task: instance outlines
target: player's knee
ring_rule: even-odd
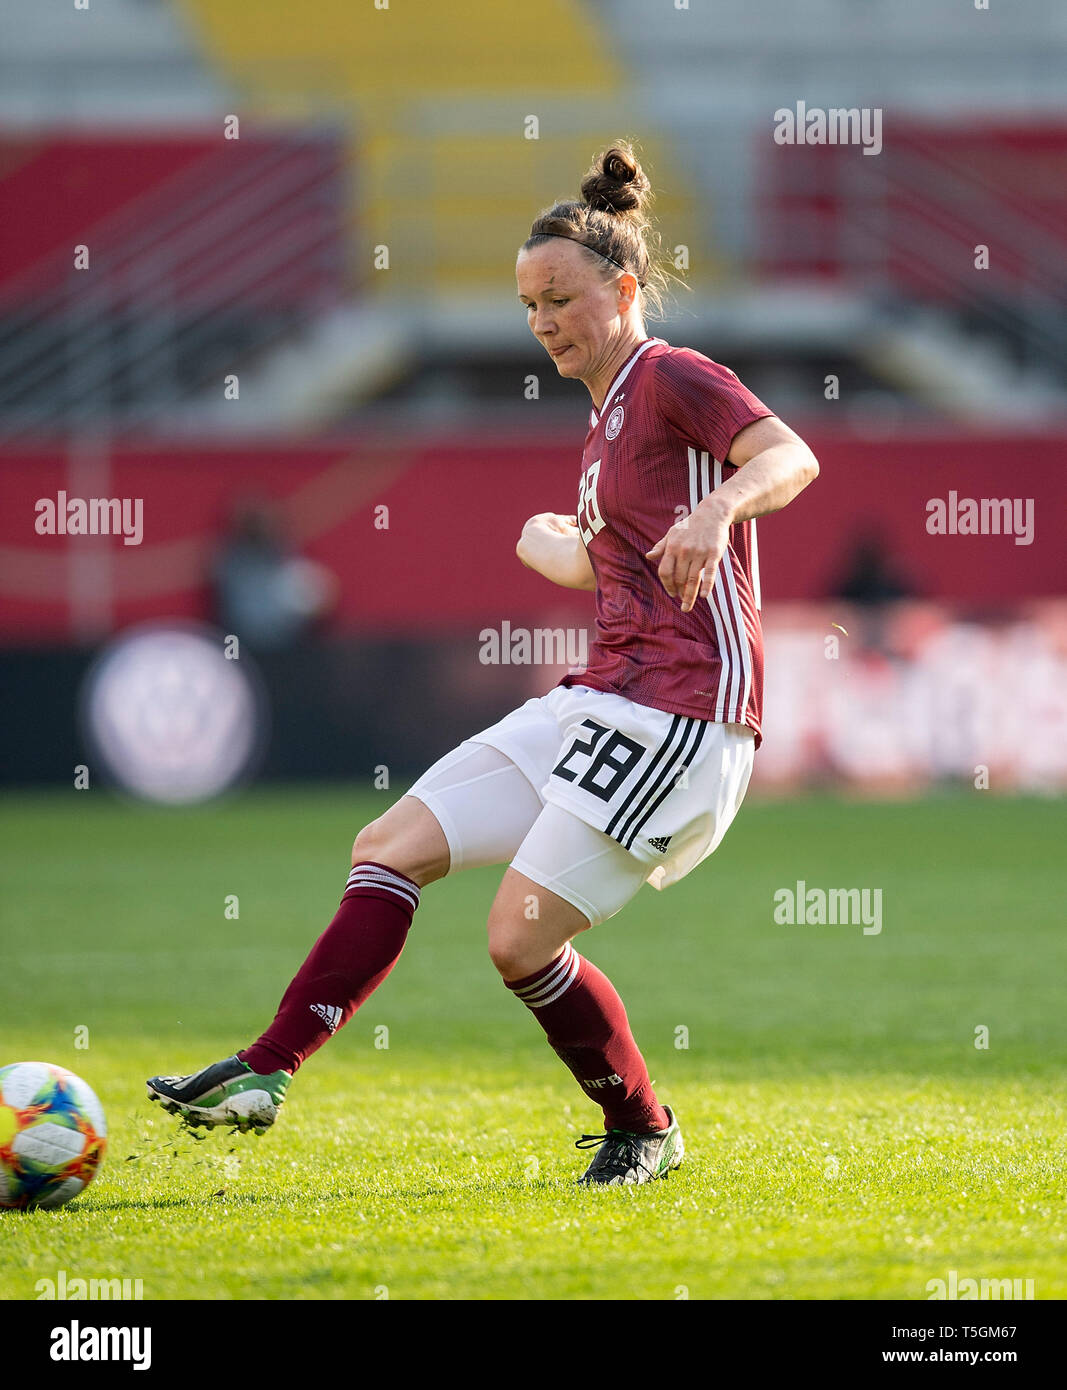
[[[520,979],[533,972],[537,966],[529,967],[529,943],[523,941],[520,935],[504,927],[495,925],[491,918],[490,922],[488,947],[491,960],[502,978],[507,981]]]
[[[399,813],[396,806],[358,832],[352,848],[352,865],[371,862],[385,865],[410,878],[421,887],[443,877],[449,870],[449,857],[446,843],[435,821],[411,822],[410,811]]]
[[[488,946],[490,958],[504,981],[514,981],[535,973],[551,961],[558,948],[550,939],[548,943],[537,934],[529,931],[529,922],[516,923],[511,917],[491,913],[489,921]]]
[[[373,862],[390,864],[387,856],[390,854],[392,837],[378,819],[369,823],[359,831],[353,843],[351,861],[354,868],[358,863]]]

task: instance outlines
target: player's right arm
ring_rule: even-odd
[[[577,517],[543,512],[532,517],[526,522],[516,547],[516,554],[524,565],[538,572],[551,581],[564,587],[593,591],[596,585],[594,572],[577,525]]]

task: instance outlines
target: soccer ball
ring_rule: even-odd
[[[106,1123],[101,1105],[91,1088],[75,1074],[57,1065],[40,1062],[23,1062],[0,1067],[0,1209],[57,1208],[75,1197],[91,1182],[106,1150]]]

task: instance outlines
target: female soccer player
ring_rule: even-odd
[[[291,983],[269,1028],[252,1046],[191,1076],[151,1078],[148,1095],[191,1123],[263,1130],[273,1122],[295,1070],[347,1021],[394,968],[425,885],[464,868],[510,861],[488,918],[489,953],[505,984],[531,1012],[585,1093],[603,1108],[606,1134],[582,1136],[578,1146],[599,1146],[581,1183],[636,1184],[664,1176],[683,1162],[683,1141],[674,1113],[658,1101],[619,996],[606,976],[572,947],[574,937],[618,913],[646,880],[660,890],[680,880],[716,848],[742,803],[760,736],[762,661],[755,517],[783,508],[819,473],[808,447],[722,365],[645,333],[646,305],[658,311],[667,275],[653,265],[645,213],[651,187],[630,146],[620,142],[600,155],[581,184],[581,201],[560,202],[537,218],[517,258],[517,287],[531,330],[562,376],[584,382],[592,399],[575,515],[535,515],[522,530],[517,557],[556,584],[595,591],[596,632],[587,667],[460,745],[433,765],[396,804],[356,836],[349,879],[338,912]]]

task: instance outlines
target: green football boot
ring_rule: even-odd
[[[181,1115],[189,1125],[206,1127],[226,1126],[262,1134],[275,1120],[292,1076],[282,1069],[268,1075],[257,1075],[235,1055],[187,1076],[155,1076],[146,1081],[149,1100],[161,1103],[168,1112]]]

